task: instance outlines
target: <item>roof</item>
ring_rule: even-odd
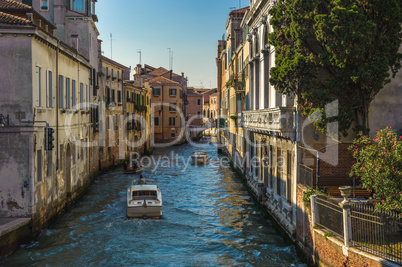
[[[32,25],[32,23],[30,20],[17,16],[1,12],[0,13],[0,23],[3,24],[22,25]]]
[[[234,10],[229,13],[229,15],[243,14],[247,13],[245,12],[250,9],[249,5],[248,7],[245,7],[240,9]]]
[[[160,76],[170,71],[168,71],[168,70],[162,67],[158,67],[160,68],[155,69],[150,72],[147,73],[147,75],[151,75]]]
[[[187,95],[190,96],[197,96],[201,97],[202,95],[200,93],[196,92],[193,90],[187,90]]]
[[[10,10],[14,11],[18,10],[23,11],[33,10],[34,9],[30,6],[13,0],[0,0],[0,9],[1,11]]]
[[[104,61],[116,66],[124,69],[128,69],[129,68],[125,66],[104,56],[102,56],[102,61]]]
[[[159,77],[152,78],[149,82],[152,84],[172,84],[182,86],[179,83],[172,80],[166,78],[162,76],[157,76]]]

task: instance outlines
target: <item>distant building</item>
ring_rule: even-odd
[[[187,125],[197,126],[198,125],[202,125],[203,121],[203,116],[202,112],[203,112],[202,94],[198,93],[194,88],[190,87],[188,87],[187,98],[188,102],[187,111]]]
[[[214,89],[210,89],[202,93],[203,99],[203,122],[206,123],[210,121],[212,121],[210,103],[210,96],[215,93],[217,92],[217,88],[212,88]]]
[[[151,118],[153,138],[153,143],[182,143],[184,140],[184,136],[186,113],[186,102],[187,81],[184,77],[184,74],[178,75],[161,67],[157,68],[146,65],[142,69],[141,65],[137,65],[134,79],[142,82],[149,81],[152,93],[151,96]]]

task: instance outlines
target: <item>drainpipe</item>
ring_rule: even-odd
[[[316,166],[317,164],[316,169],[316,187],[318,190],[319,186],[319,181],[320,165],[320,153],[321,152],[317,151],[317,162]]]
[[[58,39],[57,43],[56,52],[56,102],[55,100],[56,104],[56,165],[58,170],[59,168],[59,117],[58,113],[59,105],[59,80],[59,72],[58,68],[59,56],[59,48],[60,42]]]

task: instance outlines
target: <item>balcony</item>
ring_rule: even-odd
[[[280,134],[293,140],[295,137],[296,128],[295,127],[295,107],[277,107],[261,110],[243,111],[244,121],[244,127],[252,131],[263,132],[275,132]]]

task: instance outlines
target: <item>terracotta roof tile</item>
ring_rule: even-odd
[[[239,9],[231,11],[229,15],[239,14],[243,14],[247,12],[246,11],[250,9],[249,5],[248,7],[246,7]]]
[[[151,75],[160,76],[170,71],[168,71],[168,70],[162,67],[160,67],[146,74]]]
[[[2,12],[0,12],[0,23],[3,24],[22,25],[30,25],[33,23],[29,20],[18,16],[16,16]]]
[[[0,0],[0,10],[32,10],[34,9],[30,6],[13,0]]]
[[[180,85],[180,84],[176,82],[161,76],[157,76],[159,77],[152,78],[150,81],[151,84],[171,84]]]

